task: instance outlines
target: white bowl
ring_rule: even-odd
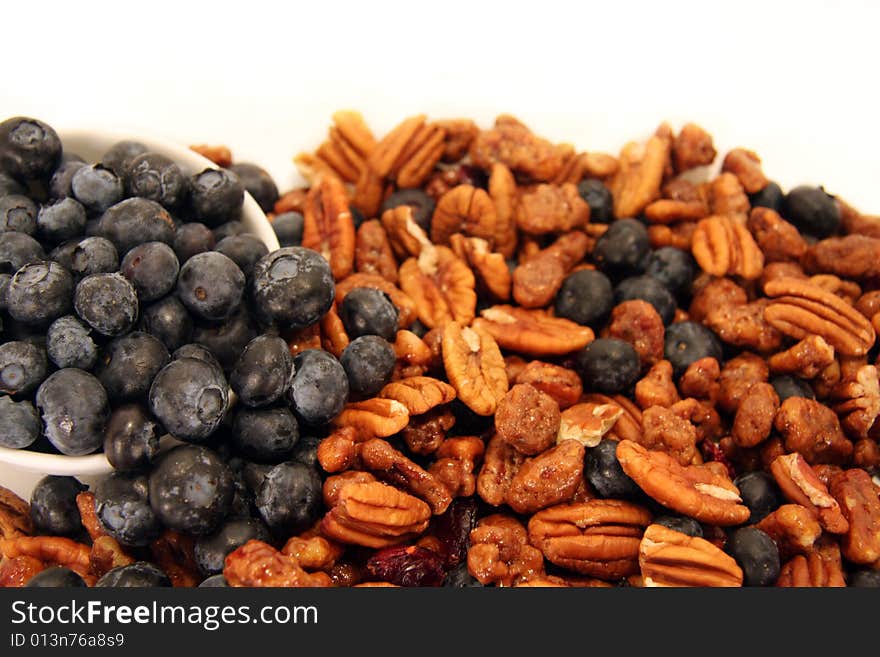
[[[80,456],[72,456],[34,452],[27,449],[12,449],[0,447],[0,485],[10,489],[27,499],[37,481],[47,474],[74,476],[89,485],[113,470],[103,453]],[[151,151],[167,156],[174,161],[188,174],[198,173],[206,168],[217,168],[214,163],[185,146],[176,143],[145,136],[111,131],[85,130],[58,130],[65,151],[79,155],[89,162],[96,162],[114,144],[124,139],[140,141]],[[258,204],[249,194],[245,193],[241,220],[250,232],[262,240],[270,251],[278,250],[279,244],[270,223]],[[166,445],[170,439],[166,437],[161,444]]]

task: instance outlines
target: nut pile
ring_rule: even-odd
[[[217,383],[193,403],[194,414],[174,414],[192,391],[134,400],[127,427],[154,421],[186,444],[159,456],[142,449],[92,492],[66,477],[43,480],[28,503],[5,492],[0,499],[0,583],[7,585],[196,586],[880,586],[880,435],[876,332],[880,327],[880,217],[866,216],[819,188],[803,186],[784,191],[764,174],[758,154],[738,147],[722,156],[718,173],[712,137],[698,125],[661,126],[647,139],[626,144],[617,156],[550,143],[509,115],[484,130],[470,121],[409,117],[380,140],[355,111],[335,113],[327,138],[315,151],[294,158],[309,185],[272,198],[270,218],[283,248],[251,261],[241,307],[253,330],[244,341],[230,317],[201,317],[230,338],[194,347],[153,375],[149,390],[184,379]],[[207,364],[218,343],[237,345],[224,363]],[[200,148],[224,168],[232,158],[223,148]],[[224,418],[206,429],[203,415],[218,407]],[[234,407],[219,388],[226,381],[237,394]],[[196,481],[198,492],[178,493],[184,480]]]

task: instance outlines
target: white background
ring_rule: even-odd
[[[627,139],[647,136],[661,120],[697,122],[714,134],[720,152],[738,145],[754,148],[764,160],[765,171],[786,187],[803,182],[821,183],[867,212],[880,213],[880,131],[878,127],[878,5],[864,2],[586,3],[547,1],[493,3],[438,0],[431,2],[289,3],[248,0],[236,3],[183,1],[4,3],[0,74],[0,115],[28,114],[62,127],[102,126],[137,131],[186,143],[226,143],[237,158],[257,161],[268,169],[283,190],[298,180],[290,157],[321,142],[334,109],[359,108],[379,134],[410,113],[425,112],[434,117],[472,116],[485,126],[500,111],[516,114],[543,135],[587,149],[617,150]]]

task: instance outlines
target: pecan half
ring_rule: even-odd
[[[355,231],[347,196],[342,182],[334,175],[325,175],[310,189],[305,201],[302,246],[318,251],[329,263],[334,277],[338,282],[352,272],[354,266],[355,246]]]
[[[409,258],[400,266],[399,277],[402,289],[413,301],[420,320],[429,328],[442,327],[448,322],[455,321],[469,325],[475,314],[477,296],[475,290],[475,278],[469,267],[450,248],[443,246],[432,246],[424,248],[418,258]]]
[[[5,588],[17,588],[24,587],[27,582],[37,574],[46,568],[45,564],[36,558],[22,555],[17,557],[0,559],[0,587]]]
[[[544,307],[551,303],[571,268],[583,259],[591,240],[583,233],[576,230],[561,236],[551,245],[537,253],[515,269],[512,277],[513,289],[513,297],[520,306],[527,308]]]
[[[482,584],[495,584],[501,586],[510,586],[544,575],[544,565],[541,551],[530,545],[527,531],[514,517],[498,514],[494,514],[481,519],[469,535],[470,545],[467,555],[468,572]]]
[[[730,434],[738,446],[746,448],[755,446],[768,438],[773,428],[774,420],[780,405],[779,397],[771,384],[761,382],[753,385],[743,399],[736,412]]]
[[[395,162],[388,177],[396,181],[398,188],[413,188],[421,186],[431,173],[445,151],[445,129],[436,123],[427,123],[420,126],[406,145]]]
[[[744,305],[748,303],[748,296],[745,290],[729,278],[717,278],[709,276],[705,277],[698,277],[693,286],[694,295],[687,311],[692,321],[703,322],[711,312],[721,308]]]
[[[451,235],[458,233],[483,238],[493,245],[496,228],[496,214],[494,202],[485,190],[464,183],[453,188],[438,199],[431,222],[431,242],[440,245],[448,245]]]
[[[690,536],[658,524],[651,524],[647,528],[639,545],[638,562],[645,587],[742,587],[743,574],[741,569],[733,558],[711,542],[702,538]]]
[[[837,416],[832,409],[817,401],[801,397],[789,397],[782,403],[774,421],[775,428],[782,436],[789,451],[799,452],[808,463],[813,464],[827,463],[832,464],[843,464],[851,456],[853,449],[852,443],[845,437]]]
[[[681,395],[708,401],[714,404],[718,397],[720,389],[719,381],[721,370],[718,361],[712,357],[706,357],[691,363],[679,379],[678,385]]]
[[[354,429],[360,442],[370,438],[390,436],[398,432],[409,423],[409,413],[405,405],[393,399],[372,398],[366,400],[348,403],[332,422],[334,427],[350,427]]]
[[[499,436],[495,435],[490,439],[486,448],[482,467],[477,479],[477,493],[487,504],[498,506],[504,503],[511,481],[518,471],[526,457]]]
[[[495,415],[495,426],[498,435],[523,454],[530,456],[543,452],[555,443],[560,424],[560,409],[553,398],[528,384],[514,384],[498,403]]]
[[[719,378],[719,388],[718,405],[720,410],[729,413],[734,413],[753,384],[760,382],[766,382],[769,377],[769,369],[765,361],[757,355],[748,352],[744,352],[739,355],[727,361],[721,371]]]
[[[573,440],[580,443],[585,447],[595,447],[610,430],[624,413],[624,409],[615,404],[599,404],[591,402],[585,402],[574,405],[562,412],[556,442],[560,444],[567,440]]]
[[[0,538],[9,539],[33,533],[33,527],[30,515],[30,508],[28,502],[24,500],[7,488],[0,486]]]
[[[511,273],[503,254],[489,251],[489,243],[484,239],[473,237],[466,237],[461,234],[457,233],[450,237],[450,243],[454,252],[471,267],[482,289],[487,291],[492,298],[501,301],[507,301],[510,297],[512,278]]]
[[[800,553],[805,554],[809,553],[816,541],[822,534],[822,528],[815,514],[805,507],[799,504],[783,504],[758,522],[755,526],[768,534],[777,545],[783,557],[789,556]]]
[[[455,390],[459,399],[475,413],[485,416],[492,415],[508,389],[508,384],[504,360],[497,344],[491,333],[476,325],[468,327],[453,321],[445,325],[442,338],[442,353],[444,366],[448,380]]]
[[[355,268],[358,272],[380,275],[394,285],[398,280],[397,264],[385,229],[378,220],[372,219],[362,223],[356,233],[355,260]],[[411,210],[410,206],[399,206],[407,208]]]
[[[738,178],[731,173],[722,172],[708,184],[710,208],[715,215],[737,215],[744,220],[750,208],[750,202]]]
[[[317,461],[326,472],[330,473],[341,472],[355,465],[358,456],[357,451],[358,434],[353,426],[345,426],[334,431],[320,441],[317,448]]]
[[[377,289],[387,294],[399,312],[399,328],[407,328],[416,320],[418,313],[415,302],[404,292],[395,285],[380,275],[376,274],[358,272],[350,275],[342,281],[338,282],[336,286],[336,303],[341,304],[345,296],[354,288],[363,287]]]
[[[95,508],[95,498],[94,493],[88,491],[84,491],[76,495],[76,503],[82,524],[93,541],[102,536],[106,535],[106,532],[99,520]]]
[[[634,392],[636,401],[643,410],[656,406],[668,408],[680,400],[679,395],[673,380],[673,370],[670,360],[661,360],[656,362],[646,374],[636,384]]]
[[[683,467],[697,462],[697,431],[693,424],[683,417],[680,408],[674,408],[683,404],[690,404],[695,400],[690,400],[676,404],[673,408],[665,408],[661,406],[653,406],[642,411],[642,433],[638,441],[640,445],[652,450],[662,450]]]
[[[618,440],[627,439],[637,441],[641,440],[642,412],[631,400],[621,395],[608,396],[596,393],[584,395],[584,402],[615,406],[623,411],[609,431],[608,437]]]
[[[717,308],[709,312],[703,323],[710,328],[725,342],[741,348],[750,349],[764,353],[778,349],[782,342],[783,337],[782,333],[765,320],[765,311],[770,301],[762,298],[743,305],[729,305]]]
[[[832,237],[817,242],[810,246],[803,259],[804,268],[808,271],[834,274],[845,278],[858,280],[874,278],[880,275],[880,235],[870,236],[854,234],[841,237]]]
[[[191,537],[172,530],[165,530],[161,536],[150,544],[149,548],[153,563],[167,574],[174,587],[196,587],[202,578],[199,573],[194,554],[195,539]]]
[[[583,227],[589,220],[589,206],[580,195],[575,184],[565,183],[561,185],[542,184],[529,191],[522,194],[516,207],[516,224],[521,231],[531,235],[541,235],[552,233],[566,232]]]
[[[496,224],[494,244],[494,248],[506,258],[512,257],[515,253],[517,241],[517,234],[515,218],[515,207],[517,196],[516,182],[509,168],[500,162],[492,165],[488,183],[488,192],[494,203],[496,212]]]
[[[701,127],[693,123],[686,123],[679,132],[672,145],[672,158],[676,173],[680,173],[696,167],[709,165],[714,161],[717,152],[714,146],[712,136]]]
[[[455,416],[448,408],[440,407],[421,415],[411,417],[409,425],[402,430],[401,435],[409,450],[415,454],[424,455],[433,453],[441,446],[446,438],[447,432],[455,425]]]
[[[131,564],[135,562],[135,558],[126,552],[115,539],[108,535],[101,535],[94,539],[91,547],[89,559],[90,560],[89,573],[95,577],[99,578],[114,568]]]
[[[753,194],[765,188],[769,182],[762,170],[760,158],[752,151],[740,148],[736,148],[728,152],[722,163],[722,171],[731,173],[736,176],[746,193]]]
[[[534,457],[525,460],[511,479],[505,498],[506,503],[517,513],[529,514],[544,508],[572,500],[583,480],[583,472],[585,447],[576,440],[566,440]]]
[[[639,356],[640,361],[643,366],[651,366],[663,358],[665,329],[662,318],[652,304],[640,299],[631,299],[618,304],[613,308],[607,330],[608,336],[623,340],[631,344]]]
[[[343,555],[344,546],[329,540],[320,534],[320,525],[316,525],[298,536],[289,538],[280,552],[297,560],[300,566],[305,569],[326,571],[332,568]]]
[[[413,212],[413,207],[409,205],[400,205],[383,212],[381,216],[381,224],[385,231],[394,254],[399,258],[417,257],[425,247],[431,244],[423,228],[416,223]]]
[[[58,565],[66,567],[76,572],[82,576],[88,576],[90,548],[69,538],[57,536],[20,536],[9,539],[0,539],[0,555],[5,558],[10,559],[22,556],[34,558],[48,565]]]
[[[818,519],[823,529],[834,534],[842,534],[848,532],[849,524],[841,511],[840,506],[835,498],[830,495],[827,488],[800,454],[793,453],[777,457],[770,465],[770,470],[785,498],[810,510]]]
[[[792,261],[797,262],[807,252],[808,246],[806,241],[795,226],[784,220],[778,213],[771,209],[759,206],[752,209],[747,222],[747,226],[762,252],[766,263]]]
[[[773,374],[795,374],[802,378],[809,379],[813,378],[834,362],[834,349],[819,335],[810,335],[786,350],[771,355],[767,362]]]
[[[210,160],[219,167],[226,168],[230,167],[233,161],[231,150],[226,145],[195,144],[189,146],[189,149]]]
[[[563,410],[577,403],[583,392],[581,377],[573,370],[553,364],[535,360],[528,363],[517,373],[513,380],[514,383],[527,383],[553,398]]]
[[[474,473],[475,464],[482,458],[485,448],[483,441],[479,438],[473,436],[452,438],[446,439],[436,452],[437,459],[429,468],[429,473],[442,483],[453,497],[470,497],[476,492],[476,477]]]
[[[833,408],[841,419],[841,425],[848,434],[856,439],[866,439],[880,412],[880,381],[878,381],[878,369],[873,365],[863,365],[857,369],[854,375],[845,378],[832,389],[831,395],[835,402]]]
[[[493,129],[480,132],[470,145],[469,154],[473,163],[482,168],[488,169],[495,163],[501,163],[513,170],[535,180],[548,181],[554,179],[562,169],[565,159],[565,151],[546,140],[535,136],[527,127],[512,116],[502,115],[497,118]]]
[[[620,153],[618,170],[608,183],[614,199],[614,213],[616,217],[621,218],[638,216],[650,202],[659,197],[665,167],[670,155],[671,147],[670,140],[653,134],[644,144],[632,142],[624,146]]]
[[[542,311],[525,309],[507,305],[497,305],[483,310],[473,323],[473,328],[483,330],[492,336],[501,347],[527,355],[540,356],[564,355],[582,348],[591,342],[595,336],[592,329],[563,318],[552,317]]]
[[[280,552],[268,544],[258,540],[251,540],[226,556],[223,574],[229,586],[236,587],[322,587],[331,585],[330,577],[323,573],[308,574],[301,567],[296,559]]]
[[[841,560],[840,550],[837,545],[829,543],[815,548],[806,555],[797,555],[782,565],[776,587],[846,587]]]
[[[745,225],[736,220],[724,215],[714,215],[698,221],[692,240],[692,253],[699,266],[705,271],[715,276],[736,275],[748,280],[757,279],[761,274],[764,264],[764,256]]]
[[[849,530],[841,538],[841,549],[844,557],[851,562],[859,564],[871,564],[880,561],[880,492],[866,471],[859,468],[852,468],[832,477],[830,491],[839,504],[842,512],[849,524]]]

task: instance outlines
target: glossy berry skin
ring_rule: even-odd
[[[114,471],[100,481],[95,489],[95,511],[103,529],[123,545],[132,546],[146,546],[159,537],[163,529],[150,504],[148,479],[145,474]]]
[[[23,185],[12,177],[7,173],[1,170],[0,171],[0,196],[3,196],[17,194],[25,194],[27,190],[24,185]]]
[[[216,453],[206,448],[193,445],[181,445],[162,455],[149,477],[149,495],[151,507],[158,518],[166,527],[192,535],[204,535],[214,532],[229,512],[233,500],[234,484],[232,471]]]
[[[38,387],[46,377],[48,368],[46,351],[39,346],[23,340],[14,340],[0,344],[0,392],[10,395],[26,395]]]
[[[216,244],[215,250],[229,257],[244,273],[246,278],[250,278],[255,264],[263,257],[268,254],[268,249],[262,241],[250,233],[244,233],[237,235],[225,237]]]
[[[48,242],[57,243],[72,239],[83,234],[87,220],[86,210],[82,204],[72,198],[63,198],[53,203],[41,206],[36,217],[36,230],[42,240]]]
[[[261,335],[249,342],[241,353],[230,373],[229,383],[241,403],[251,407],[257,407],[269,405],[282,398],[290,387],[293,375],[293,358],[286,342],[277,336]]]
[[[158,454],[159,442],[162,432],[161,428],[143,405],[136,403],[129,403],[115,407],[106,424],[103,444],[105,456],[114,469],[121,471],[141,470],[147,468]]]
[[[695,264],[691,255],[685,251],[674,247],[661,247],[651,253],[647,262],[645,273],[665,287],[672,295],[678,295],[688,291],[692,283],[695,273]]]
[[[78,318],[73,315],[65,315],[53,321],[49,326],[46,337],[46,349],[49,359],[59,368],[66,368],[71,367],[90,371],[98,359],[98,347],[91,335],[91,329]]]
[[[598,338],[588,345],[576,356],[577,366],[583,380],[586,391],[614,394],[625,391],[638,379],[641,367],[638,355],[629,343],[615,338]]]
[[[149,393],[149,405],[151,411],[169,433],[179,440],[190,442],[201,442],[208,438],[218,427],[229,405],[227,383],[216,367],[204,361],[193,358],[180,358],[171,362],[161,369],[153,380]]]
[[[19,321],[32,324],[44,324],[52,321],[68,312],[70,308],[74,290],[74,280],[72,274],[58,263],[51,261],[39,261],[26,264],[14,274],[7,289],[6,298],[7,310],[12,317]]]
[[[172,583],[167,574],[152,563],[140,561],[129,565],[113,568],[97,580],[94,587],[128,588],[140,588],[171,587]]]
[[[118,270],[119,260],[118,251],[112,242],[100,236],[90,236],[79,241],[72,249],[70,253],[69,266],[72,273],[77,281],[91,274],[106,273],[112,273]]]
[[[260,259],[255,266],[250,288],[255,310],[260,320],[266,324],[297,330],[308,327],[320,320],[332,305],[335,297],[335,285],[328,261],[316,252],[302,247],[286,247],[275,251]]]
[[[86,276],[77,284],[74,294],[74,307],[78,316],[99,333],[109,337],[119,336],[126,333],[132,329],[138,317],[139,304],[136,291],[130,282],[119,273],[99,273]]]
[[[170,354],[162,342],[150,334],[134,331],[123,336],[110,340],[104,348],[95,368],[94,373],[105,388],[111,401],[138,400],[145,399],[155,375],[170,361]]]
[[[173,245],[176,229],[172,217],[162,205],[152,200],[141,198],[127,198],[112,206],[100,217],[99,234],[112,242],[122,256],[130,249],[139,244],[152,241],[158,241]]]
[[[663,321],[664,325],[668,325],[673,319],[676,307],[676,302],[669,290],[653,277],[645,275],[626,278],[620,282],[615,289],[615,305],[630,300],[642,300],[651,304],[657,311]]]
[[[62,152],[62,146],[59,136],[51,126],[34,118],[18,116],[7,119],[0,124],[0,171],[4,171],[18,181],[46,180],[60,163]]]
[[[346,294],[339,308],[339,315],[348,336],[352,340],[358,337],[366,335],[374,335],[389,340],[393,340],[397,333],[399,321],[399,312],[386,293],[372,288],[355,288]]]
[[[28,447],[34,443],[40,435],[41,427],[39,416],[30,400],[14,401],[9,395],[1,395],[0,400],[0,447],[15,449],[20,449]]]
[[[722,349],[721,344],[716,335],[709,329],[695,322],[689,321],[671,323],[666,329],[664,345],[664,358],[671,362],[675,376],[680,376],[692,362],[707,357],[712,357],[722,362]]]
[[[195,218],[209,226],[237,218],[240,213],[244,197],[244,188],[239,178],[234,172],[223,169],[207,169],[191,177],[190,183],[190,208]]]
[[[31,235],[36,233],[38,208],[35,203],[25,195],[6,195],[0,197],[0,231],[8,232],[15,231]]]
[[[434,200],[426,193],[420,189],[410,188],[403,188],[395,191],[388,196],[383,202],[381,208],[381,212],[403,205],[407,205],[413,208],[413,220],[428,233],[430,233],[432,219],[435,207]]]
[[[396,361],[396,357],[393,349],[388,341],[378,336],[368,335],[353,339],[341,354],[340,362],[345,371],[351,393],[356,396],[364,398],[374,396],[390,381]]]
[[[129,165],[124,177],[126,196],[141,197],[158,203],[169,210],[182,206],[187,198],[189,190],[189,179],[181,170],[179,166],[169,158],[157,153],[148,152],[135,157]]]
[[[322,425],[327,423],[339,414],[348,399],[349,385],[345,370],[337,359],[331,354],[322,350],[313,349],[301,352],[294,359],[294,378],[288,393],[288,397],[298,418],[307,424],[314,425]]]
[[[313,435],[305,435],[300,437],[290,455],[289,460],[296,461],[313,468],[318,467],[317,454],[317,448],[323,438]]]
[[[18,232],[0,232],[0,272],[13,274],[26,264],[44,259],[45,255],[43,248],[39,242],[31,236]]]
[[[735,478],[734,483],[740,492],[742,503],[750,509],[749,524],[757,523],[781,505],[783,501],[782,495],[773,477],[765,471],[750,471]]]
[[[124,177],[133,160],[144,153],[148,152],[148,148],[142,143],[135,140],[120,140],[112,145],[101,157],[100,161],[103,166],[114,171],[119,177]]]
[[[641,490],[629,476],[625,474],[616,455],[617,441],[605,438],[600,441],[598,445],[586,451],[584,466],[584,476],[587,481],[597,492],[602,498],[612,498],[630,500],[638,500],[642,495]]]
[[[833,197],[829,195],[821,187],[799,186],[790,190],[785,196],[783,203],[783,216],[803,233],[819,238],[829,237],[839,230],[841,218],[839,208]]]
[[[238,518],[225,521],[216,532],[210,535],[199,538],[195,543],[194,554],[195,560],[200,572],[206,576],[210,576],[222,573],[226,556],[252,539],[267,542],[272,538],[263,522],[255,518]]]
[[[172,360],[179,360],[183,358],[194,358],[203,362],[211,366],[218,377],[223,377],[223,370],[219,362],[210,349],[201,344],[195,343],[188,343],[175,350],[172,354]]]
[[[730,534],[724,550],[733,557],[743,570],[743,586],[769,586],[774,584],[779,577],[780,569],[780,558],[778,549],[774,541],[766,533],[754,526],[736,528]]]
[[[668,528],[693,537],[703,538],[703,532],[700,523],[692,518],[684,516],[671,516],[668,515],[655,517],[652,522],[658,524],[662,525]]]
[[[778,375],[770,378],[770,382],[779,397],[781,403],[790,397],[802,397],[810,399],[815,399],[815,393],[807,381],[791,375]]]
[[[246,192],[250,194],[264,212],[271,212],[279,196],[278,189],[270,174],[263,168],[251,162],[236,162],[229,166],[228,170],[237,175]]]
[[[86,587],[87,585],[83,578],[78,574],[68,568],[61,566],[52,566],[40,572],[25,583],[24,587],[37,588],[59,588]]]
[[[120,271],[132,284],[137,292],[140,303],[147,303],[162,298],[175,287],[179,270],[179,263],[177,257],[171,247],[161,242],[147,242],[134,247],[126,253],[120,264]]]
[[[262,462],[277,463],[290,457],[299,437],[298,424],[292,412],[287,407],[262,408],[258,409],[241,407],[236,412],[232,428],[232,443],[241,454],[250,459]]]
[[[208,348],[220,364],[224,372],[229,372],[234,366],[237,359],[246,345],[257,336],[258,332],[254,320],[246,308],[243,306],[229,318],[222,322],[196,322],[193,331],[193,341],[203,345]]]
[[[68,476],[51,476],[42,477],[33,489],[30,500],[30,513],[35,529],[42,534],[69,536],[74,536],[83,530],[80,516],[76,502],[76,496],[89,488],[75,478]]]
[[[195,222],[188,222],[180,225],[176,230],[173,241],[173,248],[178,259],[181,264],[197,253],[213,250],[216,243],[214,235],[210,228],[201,223]]]
[[[242,298],[245,284],[245,276],[236,264],[226,256],[217,252],[205,252],[193,256],[186,261],[180,269],[177,284],[176,292],[179,299],[195,317],[212,321],[218,321],[230,317],[238,308]]]
[[[189,342],[192,336],[193,326],[192,319],[185,307],[175,295],[169,295],[142,308],[139,323],[139,329],[156,337],[164,344],[170,352]]]
[[[40,412],[46,438],[64,455],[75,456],[92,453],[102,445],[104,428],[109,412],[108,398],[104,389],[97,378],[87,372],[74,368],[66,368],[54,372],[41,384],[36,393],[36,406]]]
[[[607,231],[599,237],[593,250],[592,257],[597,266],[609,276],[618,278],[638,274],[644,270],[645,264],[650,251],[650,243],[647,230],[643,224],[635,219],[628,218],[618,220],[611,223]]]
[[[272,226],[281,247],[298,246],[301,244],[303,231],[304,219],[303,215],[297,212],[292,211],[276,215],[272,222]]]
[[[73,196],[79,202],[91,213],[101,213],[120,201],[123,197],[124,192],[122,179],[111,170],[99,164],[79,168],[71,179],[71,188]]]
[[[871,588],[880,588],[880,570],[860,570],[852,574],[848,581],[848,586]]]
[[[771,181],[761,190],[748,196],[752,207],[762,207],[769,208],[779,213],[783,213],[785,195],[779,185],[775,182]]]
[[[49,196],[53,199],[60,199],[73,196],[72,187],[72,179],[78,170],[89,165],[85,162],[76,160],[69,160],[61,162],[57,169],[53,172],[49,181]]]
[[[221,224],[212,230],[212,233],[216,243],[227,237],[242,234],[247,232],[247,229],[241,220],[232,220]]]
[[[613,198],[610,191],[601,180],[595,179],[584,179],[578,185],[578,191],[581,197],[590,207],[590,222],[607,224],[614,220],[613,207]]]
[[[313,524],[319,516],[322,506],[322,482],[316,470],[297,462],[285,462],[276,466],[269,471],[259,488],[255,500],[260,516],[272,532],[282,536],[287,536],[300,532]]]

